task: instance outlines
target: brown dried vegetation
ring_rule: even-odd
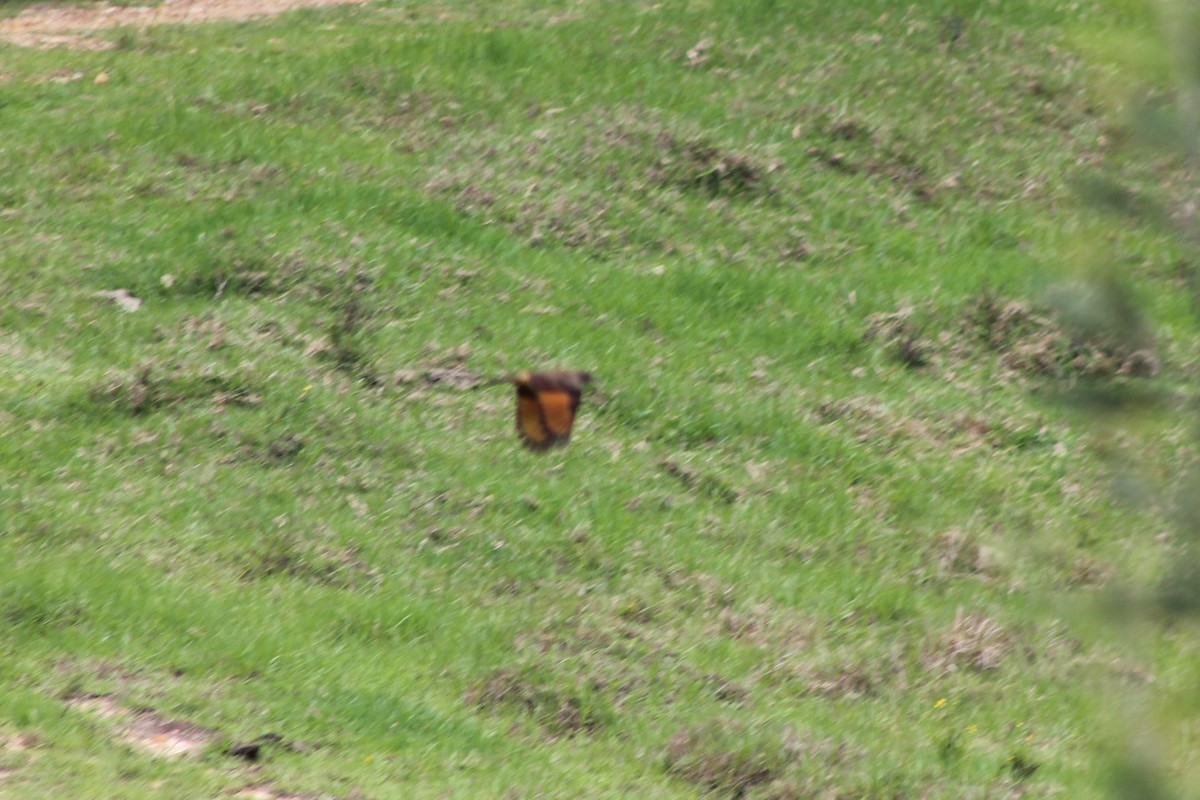
[[[261,397],[241,375],[228,374],[208,367],[195,371],[176,365],[161,366],[149,361],[131,375],[112,374],[103,382],[93,385],[80,405],[97,412],[139,415],[194,400],[208,399],[220,406],[235,405],[252,407],[261,403]]]
[[[527,715],[552,736],[573,736],[578,734],[595,732],[607,724],[611,715],[605,704],[594,691],[566,690],[552,685],[547,680],[537,678],[529,670],[501,669],[475,684],[465,695],[465,703],[480,709],[515,709]]]
[[[1142,342],[1124,342],[1069,326],[1051,310],[1037,310],[1022,301],[1004,300],[991,294],[985,294],[974,300],[963,323],[964,333],[972,333],[990,350],[999,354],[1002,364],[1009,369],[1022,374],[1053,376],[1075,374],[1087,377],[1152,377],[1160,371],[1159,360],[1155,350]]]
[[[864,339],[869,342],[876,341],[889,351],[893,358],[908,367],[918,368],[928,365],[931,346],[923,337],[920,329],[913,317],[913,308],[905,307],[896,312],[871,314],[868,318]]]
[[[717,500],[725,504],[735,504],[739,498],[739,493],[719,479],[702,473],[696,469],[672,459],[663,459],[659,465],[664,473],[678,480],[688,491]]]
[[[963,412],[947,415],[910,415],[883,403],[862,398],[853,398],[846,400],[832,400],[818,404],[815,411],[822,423],[846,426],[854,437],[864,442],[879,443],[892,447],[909,442],[922,446],[951,447],[956,454],[982,449],[997,449],[1009,447],[1022,447],[1045,440],[1048,433],[1034,423],[1025,424],[1017,421],[992,421],[971,413]]]
[[[1011,374],[1035,378],[1150,378],[1161,370],[1156,349],[1141,336],[1126,341],[1067,323],[1062,314],[1048,308],[1038,309],[1023,301],[1005,300],[988,292],[972,300],[955,329],[935,332],[928,330],[936,325],[936,316],[928,308],[921,312],[909,305],[896,311],[871,314],[867,319],[862,340],[880,347],[893,359],[909,367],[930,367],[951,374],[962,368],[975,368],[985,359],[998,357],[999,365]]]
[[[930,647],[925,656],[925,662],[928,669],[938,673],[948,673],[966,669],[982,672],[996,669],[1016,645],[1014,635],[997,621],[983,614],[970,614],[960,610],[956,616],[953,626]]]
[[[741,723],[730,720],[716,720],[705,725],[683,728],[673,735],[666,748],[665,765],[668,772],[682,779],[699,785],[719,796],[740,799],[750,788],[781,779],[787,767],[789,759],[781,741],[752,730]]]
[[[117,699],[110,695],[85,695],[67,697],[67,704],[75,708],[115,722],[121,739],[155,756],[170,758],[196,755],[216,739],[216,733],[188,722],[167,718],[150,709],[131,709],[121,705]]]
[[[235,561],[240,567],[240,578],[246,581],[260,580],[278,576],[293,577],[308,583],[350,589],[360,588],[365,584],[374,584],[380,580],[380,572],[362,559],[353,547],[331,548],[310,542],[296,532],[286,531],[270,531],[257,537]]]
[[[995,548],[982,543],[979,536],[954,527],[936,535],[933,540],[931,558],[936,564],[937,574],[948,577],[969,577],[986,581],[998,580],[1008,577],[1009,568],[1000,552]]]
[[[745,155],[723,150],[702,139],[681,139],[665,131],[657,136],[657,143],[664,153],[654,165],[650,173],[652,182],[678,186],[686,190],[698,190],[710,196],[744,197],[771,193],[766,179],[767,175],[779,169],[777,164],[760,165]]]
[[[111,42],[85,35],[89,32],[127,26],[142,27],[150,25],[199,23],[221,20],[242,20],[271,16],[295,9],[363,2],[363,0],[174,0],[168,3],[137,5],[111,4],[106,2],[79,4],[40,3],[32,5],[9,19],[0,20],[0,39],[22,46],[42,48],[63,47],[80,50],[107,50],[117,46]]]
[[[793,134],[798,138],[809,130],[808,139],[817,142],[809,146],[807,153],[811,158],[829,168],[848,175],[864,175],[880,179],[921,201],[931,201],[940,192],[958,187],[958,179],[953,177],[937,182],[931,176],[930,171],[913,152],[915,147],[881,131],[872,129],[861,120],[840,116],[832,116],[824,109],[814,109],[815,117],[797,126]]]

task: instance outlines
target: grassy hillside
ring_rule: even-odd
[[[384,1],[251,24],[107,31],[111,52],[0,50],[0,796],[527,797],[1083,797],[1097,793],[1098,705],[1112,679],[1188,673],[1187,644],[1170,642],[1134,662],[1079,628],[1064,609],[1116,578],[1153,579],[1170,544],[1166,515],[1114,500],[1105,456],[1118,451],[1151,483],[1186,454],[1183,422],[1113,432],[1053,401],[1053,390],[1097,374],[1186,396],[1197,366],[1181,247],[1159,229],[1082,208],[1070,180],[1102,163],[1134,183],[1176,189],[1174,165],[1131,155],[1104,65],[1081,44],[1079,4],[1024,2],[405,2]],[[542,457],[519,449],[509,389],[473,387],[477,379],[527,367],[586,369],[598,376],[570,447]],[[1132,278],[1155,338],[1104,343],[1063,327],[1042,300],[1082,265],[1107,265]],[[1085,3],[1096,36],[1145,23]]]

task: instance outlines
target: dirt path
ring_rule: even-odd
[[[160,4],[152,6],[114,6],[103,2],[84,5],[60,5],[46,3],[30,6],[13,17],[0,20],[0,39],[17,45],[33,47],[68,47],[78,49],[111,49],[112,42],[88,36],[88,32],[125,26],[143,26],[165,24],[189,24],[220,20],[244,20],[271,16],[299,8],[361,3],[368,0],[164,0]]]

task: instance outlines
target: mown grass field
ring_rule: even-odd
[[[1191,681],[1194,645],[1178,634],[1132,654],[1084,627],[1069,609],[1114,581],[1154,581],[1173,546],[1165,508],[1123,504],[1110,479],[1111,455],[1132,466],[1121,483],[1170,481],[1192,451],[1186,417],[1113,428],[1054,400],[1056,389],[1096,374],[1190,398],[1197,346],[1182,246],[1161,230],[1083,207],[1070,181],[1101,165],[1134,184],[1182,195],[1179,165],[1131,150],[1119,100],[1140,81],[1163,97],[1167,78],[1115,69],[1102,56],[1152,29],[1137,13],[1089,3],[1005,2],[410,2],[383,1],[250,23],[100,32],[114,51],[0,49],[0,797],[532,797],[965,798],[1098,796],[1106,776],[1097,751],[1122,683]],[[527,367],[585,369],[597,375],[569,448],[539,457],[517,445],[510,388],[471,388],[472,381]],[[1093,265],[1125,275],[1153,326],[1153,341],[1096,346],[1059,325],[1046,299]],[[172,759],[150,749],[180,739],[195,749]],[[107,294],[120,289],[142,302],[129,312]],[[1136,353],[1144,344],[1160,370],[1151,378]]]

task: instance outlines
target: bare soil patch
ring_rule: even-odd
[[[31,749],[36,741],[32,738],[17,733],[7,737],[0,736],[0,786],[9,777],[16,774],[19,768],[33,760]]]
[[[8,19],[0,20],[0,40],[23,46],[40,48],[61,47],[88,50],[111,49],[115,46],[110,42],[87,35],[91,32],[121,27],[139,27],[168,24],[192,24],[215,21],[237,21],[268,17],[302,8],[362,3],[367,0],[164,0],[160,4],[147,6],[120,6],[103,3],[80,5],[35,4]]]
[[[68,704],[76,708],[102,717],[116,720],[121,726],[121,739],[155,756],[173,758],[196,755],[216,737],[213,732],[187,722],[168,719],[148,709],[130,709],[123,706],[112,696],[85,695],[69,699]]]
[[[244,798],[247,800],[305,800],[304,796],[282,792],[269,785],[246,787],[233,796],[236,798]]]

